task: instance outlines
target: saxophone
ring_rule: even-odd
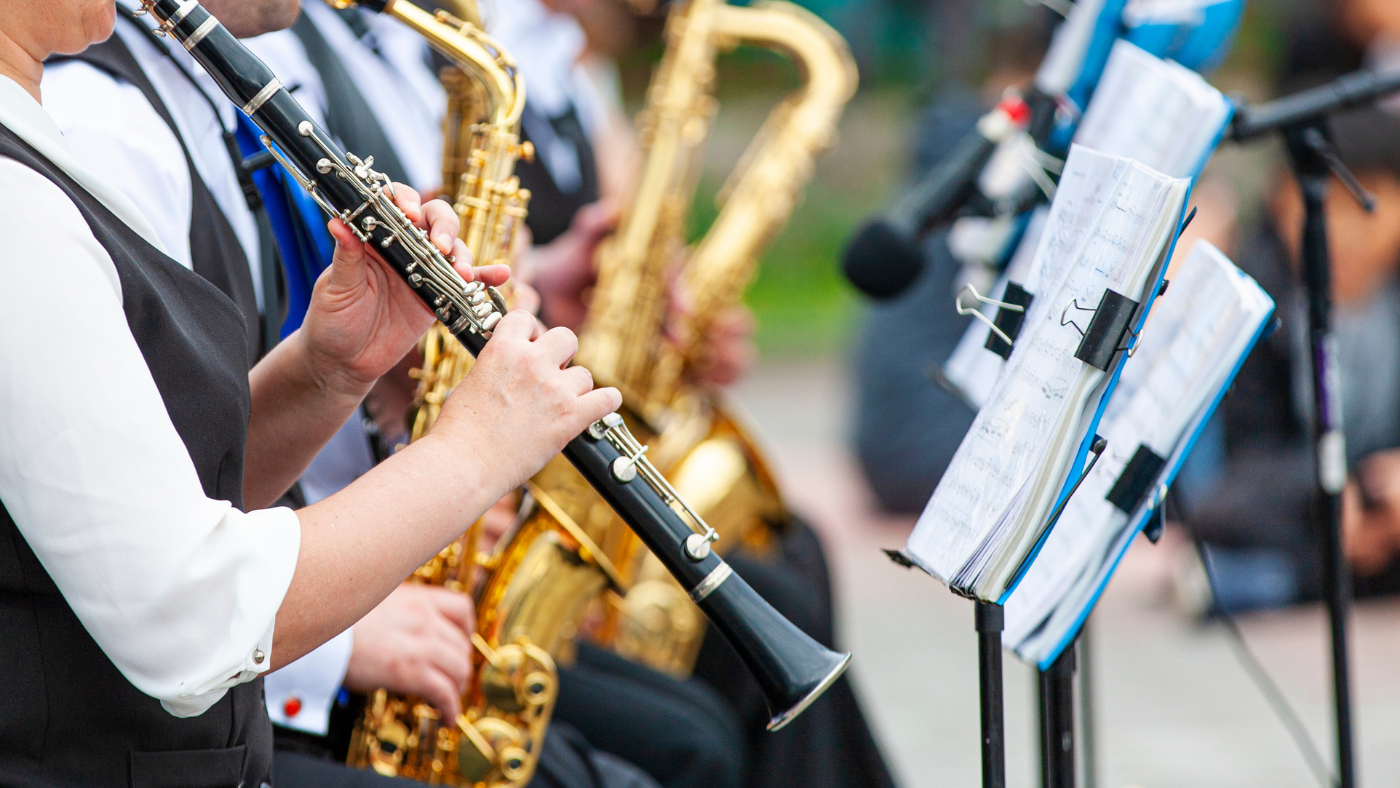
[[[773,477],[745,427],[717,393],[694,384],[692,375],[710,322],[739,301],[763,249],[785,223],[813,170],[814,158],[831,144],[836,124],[857,83],[856,69],[843,39],[814,15],[788,2],[761,2],[742,8],[718,0],[691,0],[674,8],[667,24],[667,49],[651,83],[638,125],[646,156],[638,191],[615,234],[599,248],[599,278],[577,356],[602,384],[618,386],[633,417],[633,430],[648,437],[655,463],[720,534],[716,549],[722,553],[742,543],[760,552],[772,548],[774,529],[788,519]],[[699,158],[718,104],[712,94],[717,54],[742,42],[780,51],[792,58],[805,76],[804,85],[775,108],[719,194],[720,212],[708,233],[692,250],[684,249],[684,230],[699,171]],[[623,655],[680,676],[690,672],[704,633],[704,619],[680,588],[623,524],[610,517],[604,546],[631,588],[597,635]],[[693,301],[689,313],[668,326],[668,273],[680,255],[686,255],[679,281]],[[575,481],[570,492],[592,494]]]
[[[592,562],[580,557],[580,543],[542,518],[531,518],[508,534],[490,555],[479,555],[480,521],[416,572],[409,580],[474,595],[478,614],[473,683],[464,697],[462,718],[443,725],[439,712],[421,700],[380,690],[373,693],[353,733],[347,760],[351,765],[433,784],[502,787],[524,786],[534,774],[557,693],[558,675],[554,655],[571,641],[577,610],[603,589],[608,577]],[[448,98],[444,132],[444,190],[452,189],[462,240],[479,264],[509,263],[519,223],[525,219],[529,197],[513,173],[516,159],[533,155],[528,143],[519,142],[519,121],[525,98],[522,80],[509,54],[480,30],[473,4],[460,0],[454,9],[471,22],[440,12],[432,15],[400,0],[390,10],[456,62],[441,75]],[[423,360],[410,426],[410,441],[430,430],[443,404],[473,364],[471,355],[440,322],[432,327],[422,342]]]

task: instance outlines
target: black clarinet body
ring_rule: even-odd
[[[414,227],[392,203],[388,178],[372,169],[373,160],[344,152],[281,85],[274,73],[194,0],[143,0],[143,9],[159,23],[158,31],[179,41],[217,82],[228,97],[264,132],[263,142],[329,215],[341,218],[393,268],[474,356],[482,350],[507,306],[494,289],[463,281],[421,231]],[[843,673],[851,657],[823,647],[772,608],[709,547],[715,533],[681,499],[647,459],[618,414],[611,414],[571,441],[562,452],[662,562],[745,662],[764,692],[773,715],[768,728],[775,730],[795,718]]]

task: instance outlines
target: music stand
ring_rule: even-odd
[[[1330,262],[1326,225],[1326,199],[1332,175],[1336,175],[1368,211],[1375,204],[1339,159],[1329,140],[1328,118],[1335,113],[1400,91],[1400,69],[1383,72],[1356,72],[1322,86],[1255,107],[1240,106],[1227,137],[1238,142],[1277,131],[1282,133],[1305,206],[1301,269],[1308,299],[1308,328],[1313,391],[1312,431],[1318,498],[1317,514],[1320,526],[1332,662],[1338,786],[1352,788],[1356,785],[1355,755],[1349,678],[1348,629],[1352,593],[1351,580],[1341,543],[1342,494],[1347,474],[1340,395],[1336,385],[1335,350],[1332,336]]]

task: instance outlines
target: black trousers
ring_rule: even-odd
[[[754,679],[723,638],[710,629],[705,638],[693,678],[681,681],[581,643],[576,667],[561,670],[561,688],[554,716],[578,728],[596,748],[616,754],[646,770],[666,788],[787,788],[893,788],[893,782],[848,679],[843,677],[798,718],[776,734],[765,730],[771,715]],[[796,519],[787,526],[779,550],[772,556],[729,555],[733,569],[797,626],[829,648],[834,642],[831,580],[822,547],[811,527]]]
[[[822,697],[779,732],[765,730],[771,715],[756,682],[727,642],[712,629],[706,633],[694,675],[718,689],[737,714],[744,731],[748,758],[744,784],[749,788],[893,788],[894,783],[862,711],[849,677],[842,677]],[[740,553],[728,557],[735,571],[788,619],[823,645],[835,648],[832,588],[824,551],[818,537],[806,523],[795,518],[788,523],[777,554],[761,558]]]
[[[656,782],[640,769],[616,756],[595,750],[580,733],[567,724],[551,724],[545,738],[539,764],[527,788],[658,788]],[[275,730],[278,747],[274,752],[273,767],[274,788],[406,788],[422,784],[409,780],[386,777],[369,770],[351,768],[336,756],[328,739],[279,728]]]
[[[745,768],[745,736],[732,707],[710,686],[696,679],[680,680],[580,642],[575,666],[560,669],[560,690],[553,719],[574,726],[598,749],[618,756],[646,771],[665,788],[742,788]]]

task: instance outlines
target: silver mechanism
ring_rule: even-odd
[[[199,7],[198,0],[186,0],[186,2],[182,3],[170,17],[155,28],[154,33],[158,36],[164,37],[170,33],[176,25],[192,12],[195,8]],[[144,4],[139,13],[145,13],[147,9]]]
[[[373,169],[373,156],[362,160],[353,154],[346,153],[350,168],[340,161],[334,148],[318,135],[312,122],[303,121],[296,131],[314,142],[326,154],[317,162],[316,169],[320,175],[333,175],[351,185],[364,201],[354,210],[339,211],[321,194],[315,179],[302,172],[280,152],[265,134],[261,139],[268,150],[328,214],[343,221],[362,242],[370,243],[374,231],[382,229],[387,233],[379,245],[385,248],[397,242],[409,252],[414,260],[404,272],[410,285],[416,289],[428,288],[437,296],[429,300],[439,320],[454,334],[462,330],[488,337],[507,311],[504,299],[496,289],[477,282],[466,282],[453,267],[451,261],[428,240],[426,232],[413,224],[393,202],[393,186],[388,176]]]
[[[438,295],[430,301],[439,319],[455,334],[462,329],[488,337],[508,309],[503,297],[495,288],[463,280],[446,257],[433,246],[424,231],[413,225],[392,201],[392,186],[389,177],[372,169],[373,157],[362,160],[348,152],[349,168],[338,159],[334,148],[318,135],[313,124],[305,120],[297,128],[299,134],[312,140],[325,154],[315,165],[319,175],[333,175],[353,186],[364,202],[353,210],[337,211],[318,189],[316,180],[302,172],[264,135],[261,140],[271,153],[327,213],[342,220],[362,242],[370,242],[374,231],[382,228],[388,233],[379,244],[385,248],[398,241],[416,260],[405,271],[409,284],[416,289],[427,287]],[[596,440],[606,440],[622,455],[613,462],[610,472],[618,482],[629,483],[639,476],[660,495],[665,503],[684,512],[698,532],[686,538],[681,552],[695,563],[708,558],[718,534],[686,503],[645,455],[647,448],[632,435],[618,413],[612,413],[590,426],[587,432]]]
[[[686,558],[694,562],[702,561],[711,554],[711,546],[719,536],[690,505],[685,502],[665,478],[645,456],[648,447],[641,443],[631,434],[620,414],[612,413],[591,425],[586,432],[595,440],[606,440],[622,455],[614,460],[609,470],[618,482],[628,483],[640,476],[669,505],[683,512],[697,531],[684,540],[682,551]]]

